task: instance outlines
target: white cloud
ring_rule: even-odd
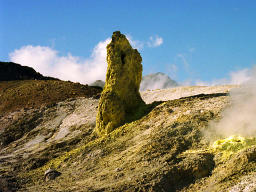
[[[126,35],[126,36],[130,43],[133,48],[140,50],[142,50],[145,46],[146,45],[151,48],[154,48],[159,46],[163,44],[163,38],[156,35],[157,36],[150,36],[148,41],[147,42],[143,41],[145,42],[138,40],[134,40],[131,35],[127,34]]]
[[[252,79],[252,74],[251,74],[249,69],[246,68],[241,70],[231,72],[229,73],[229,77],[227,78],[225,78],[214,80],[210,82],[209,82],[198,80],[195,81],[195,85],[200,86],[207,86],[222,85],[226,84],[237,85],[241,85],[246,83]]]
[[[127,34],[126,36],[131,45],[134,49],[142,50],[144,47],[144,43],[143,42],[138,40],[134,40],[131,35]]]
[[[157,47],[161,45],[162,43],[163,45],[163,38],[162,37],[154,36],[156,37],[150,36],[149,41],[147,43],[148,46],[151,47]]]
[[[170,76],[172,78],[176,78],[176,77],[178,70],[178,66],[175,64],[171,64],[167,66],[167,70],[166,70]]]
[[[33,68],[37,71],[46,76],[50,76],[58,78],[62,80],[69,80],[75,82],[79,82],[85,84],[89,84],[97,80],[101,80],[105,81],[105,76],[107,68],[106,56],[107,54],[106,47],[108,43],[112,40],[109,38],[104,41],[99,42],[94,48],[90,57],[86,59],[74,56],[70,53],[64,56],[60,56],[57,50],[54,49],[54,39],[51,47],[43,46],[37,46],[27,45],[13,51],[9,55],[11,61],[25,66],[29,66]],[[142,51],[145,43],[141,41],[133,39],[130,35],[126,35],[132,47]],[[163,41],[162,38],[156,36],[156,38],[151,37],[152,48],[153,47],[161,45]]]
[[[178,54],[177,57],[181,59],[183,63],[185,71],[187,72],[191,71],[189,69],[189,64],[185,56],[185,54]]]
[[[37,71],[41,73],[46,76],[52,76],[64,80],[69,80],[71,81],[90,84],[96,80],[101,80],[105,81],[105,76],[107,67],[106,56],[106,45],[112,40],[109,38],[104,41],[99,42],[94,48],[90,58],[83,60],[79,57],[73,56],[70,53],[65,56],[59,56],[57,51],[49,47],[38,46],[34,46],[30,45],[22,47],[9,54],[10,60],[13,62],[32,67]]]

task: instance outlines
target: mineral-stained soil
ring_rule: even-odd
[[[8,126],[0,133],[0,137],[4,134],[10,133],[10,127],[18,132],[23,131],[22,136],[4,144],[0,150],[0,185],[0,191],[14,190],[21,191],[110,191],[217,191],[256,191],[255,173],[256,167],[256,155],[255,144],[232,153],[228,158],[222,158],[224,151],[212,150],[211,144],[202,134],[208,127],[210,121],[220,119],[222,110],[230,105],[229,90],[236,86],[220,86],[218,87],[181,87],[165,90],[148,91],[141,94],[147,106],[147,110],[143,117],[137,120],[123,125],[107,135],[100,137],[94,132],[98,101],[96,97],[71,97],[51,105],[23,110],[13,110],[2,116],[0,122],[8,122]],[[50,168],[62,173],[53,180],[44,181],[44,172]],[[29,129],[22,129],[26,124],[30,125]],[[165,92],[164,100],[162,93]]]
[[[0,107],[0,116],[9,112],[13,112],[21,110],[32,109],[36,109],[44,106],[48,106],[67,99],[69,98],[84,97],[99,97],[102,90],[102,88],[85,85],[79,83],[75,83],[67,81],[51,80],[25,80],[23,81],[4,81],[0,82],[0,100],[1,98]]]

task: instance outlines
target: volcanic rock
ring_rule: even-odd
[[[54,169],[49,168],[51,169],[46,170],[44,175],[44,179],[46,182],[50,180],[53,180],[57,177],[61,175],[62,174]]]
[[[129,42],[124,35],[117,31],[113,33],[111,44],[110,42],[107,47],[107,61],[108,65],[106,77],[106,83],[101,96],[99,103],[99,108],[96,121],[96,131],[100,134],[106,134],[112,131],[119,126],[125,123],[140,107],[145,105],[145,104],[140,95],[139,90],[140,84],[142,77],[142,59],[139,52],[135,49],[132,48]]]

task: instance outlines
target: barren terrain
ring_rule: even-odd
[[[204,136],[203,132],[207,130],[210,122],[220,120],[222,110],[230,105],[229,91],[238,86],[217,86],[213,87],[180,87],[163,90],[147,91],[140,93],[147,104],[147,112],[142,118],[124,125],[107,135],[99,137],[94,133],[96,113],[97,113],[98,99],[92,97],[88,98],[83,97],[71,98],[38,108],[11,111],[0,119],[2,124],[8,124],[2,131],[1,135],[8,135],[10,130],[21,130],[25,126],[30,125],[18,138],[6,143],[2,141],[0,155],[0,167],[2,190],[33,191],[254,191],[256,187],[255,175],[256,161],[256,150],[254,144],[234,151],[212,149],[212,144]],[[49,168],[54,168],[62,174],[58,177],[49,181],[44,181],[44,172]],[[222,156],[229,152],[227,156]]]

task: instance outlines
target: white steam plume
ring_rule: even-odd
[[[214,134],[225,137],[233,135],[238,135],[246,137],[256,137],[256,66],[251,71],[247,71],[248,75],[247,78],[248,80],[238,88],[232,90],[230,94],[231,98],[231,106],[226,109],[222,114],[223,118],[217,123],[213,123],[210,127],[210,132],[214,132]]]
[[[231,85],[240,85],[244,84],[249,81],[252,77],[252,76],[249,69],[246,68],[241,70],[235,71],[233,71],[229,73],[229,78],[226,78],[214,80],[210,82],[207,82],[199,80],[195,81],[195,85],[198,86],[210,86],[230,84]]]

